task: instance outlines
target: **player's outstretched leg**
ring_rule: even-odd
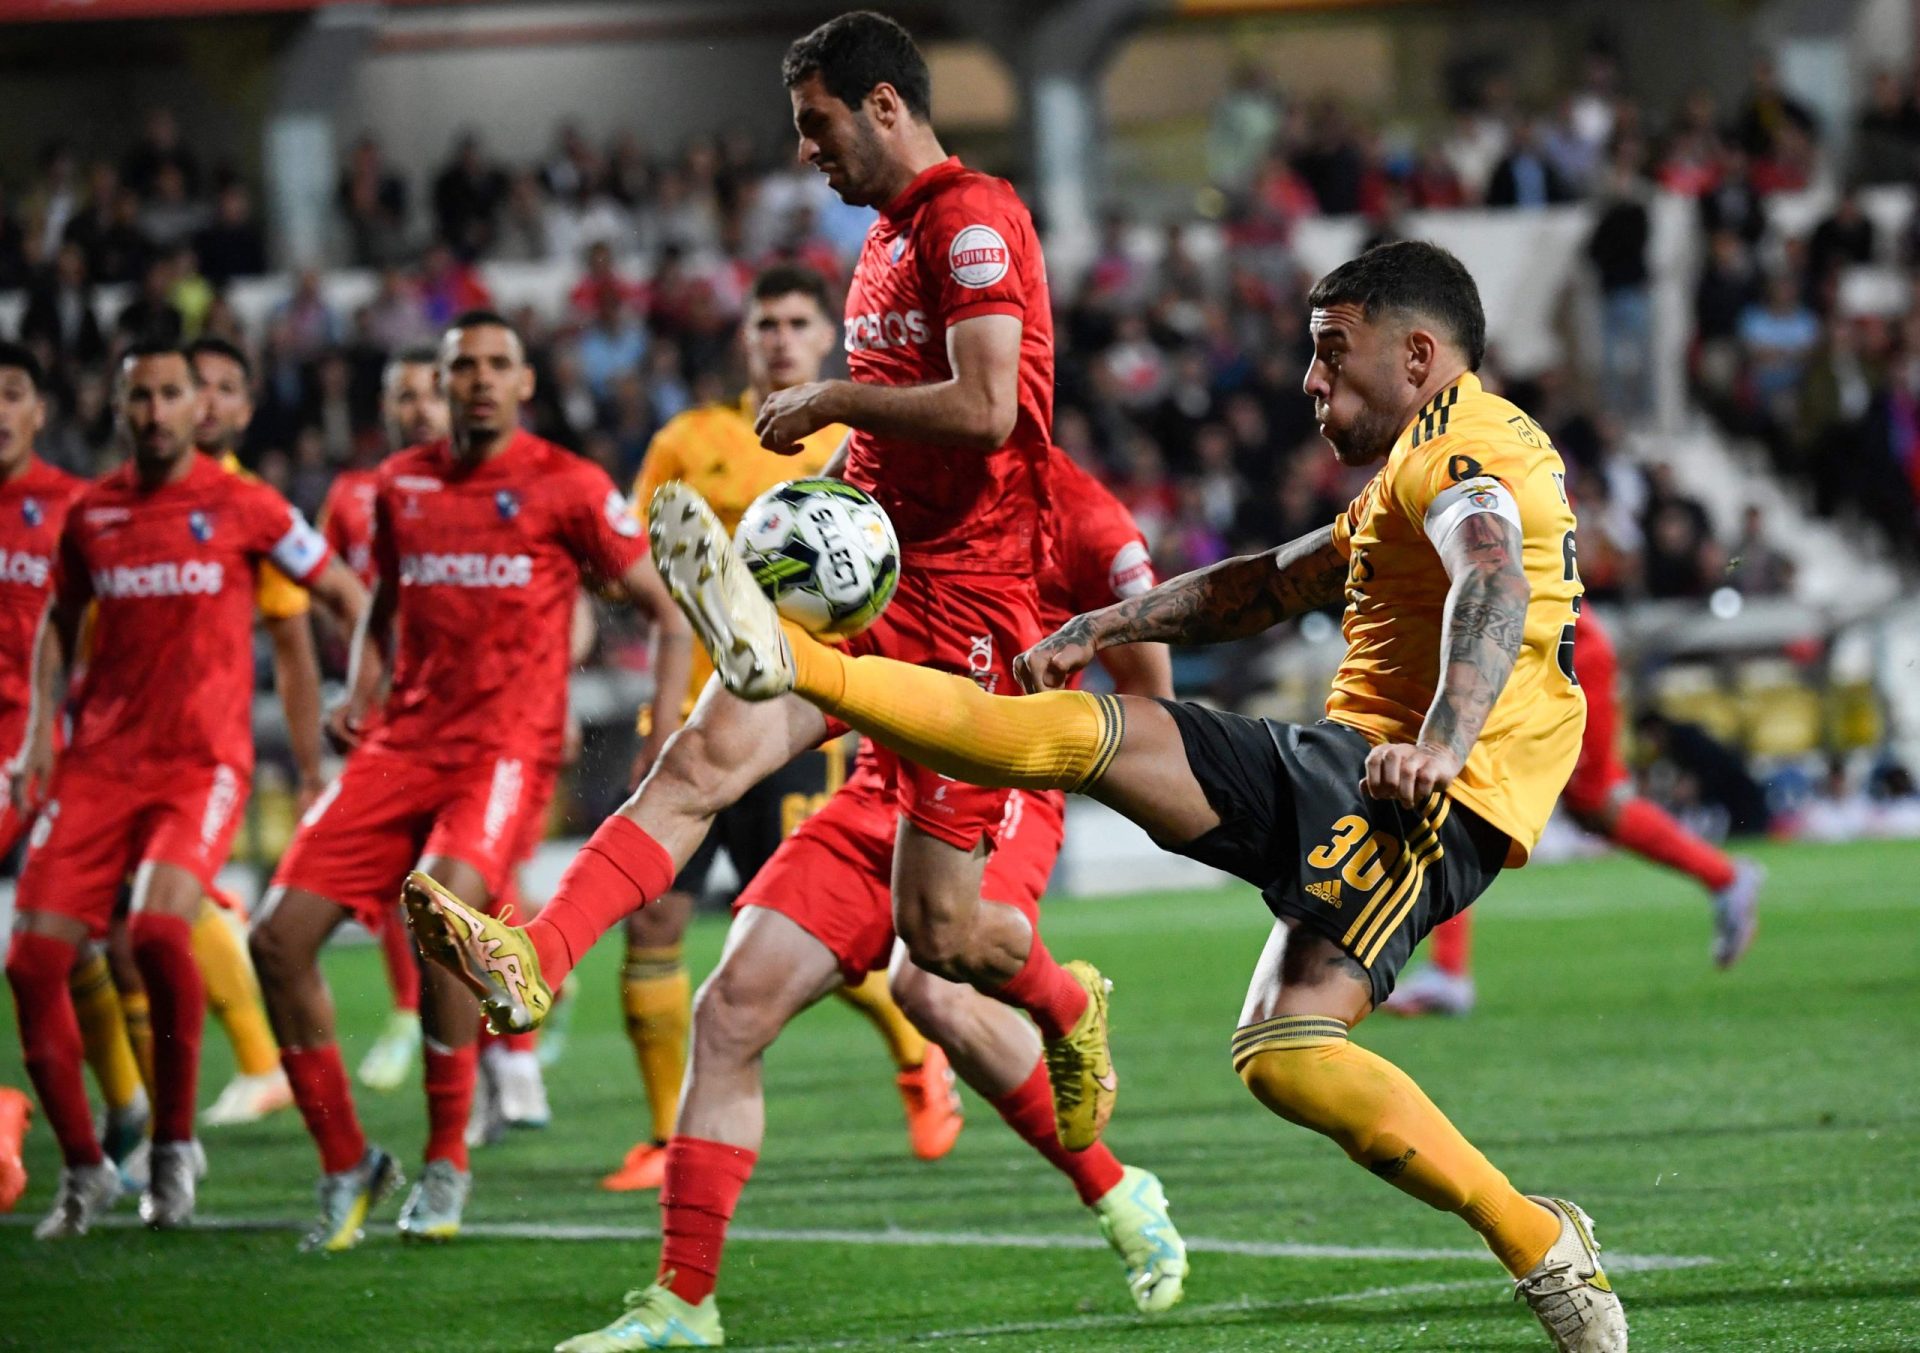
[[[343,908],[304,889],[277,887],[270,891],[250,934],[250,949],[296,1104],[318,1151],[322,1172],[318,1187],[319,1219],[300,1244],[304,1251],[338,1252],[359,1244],[371,1211],[404,1182],[395,1158],[367,1140],[356,1115],[349,1076],[335,1039],[332,999],[316,960],[327,938],[350,914]]]
[[[1123,1165],[1101,1141],[1080,1152],[1064,1149],[1056,1135],[1050,1089],[1037,1034],[1015,1011],[965,985],[949,982],[914,966],[902,951],[891,968],[891,987],[901,1006],[927,1036],[946,1051],[960,1077],[996,1109],[1008,1126],[1068,1179],[1123,1263],[1130,1297],[1141,1312],[1163,1312],[1181,1301],[1188,1269],[1185,1244],[1172,1222],[1161,1181],[1145,1169]]]
[[[1013,700],[988,695],[966,678],[876,657],[850,659],[779,619],[705,502],[686,485],[671,481],[655,495],[649,527],[662,576],[708,651],[725,686],[747,699],[767,700],[792,690],[827,713],[838,715],[919,766],[967,783],[991,787],[1082,789],[1103,775],[1120,747],[1125,720],[1118,700],[1059,692]],[[958,896],[977,904],[977,863],[970,885],[928,891],[925,899],[895,896],[901,931],[923,965],[937,967],[1029,1012],[1048,1035],[1048,1063],[1061,1141],[1080,1150],[1096,1138],[1111,1112],[1116,1088],[1107,1033],[1107,983],[1089,964],[1059,964],[1031,933],[1023,959],[991,975],[981,965],[940,963],[910,903]],[[957,871],[941,857],[943,842],[908,831],[902,846],[929,846],[919,862],[931,868],[900,872],[921,880]]]
[[[1233,1046],[1233,1066],[1256,1098],[1276,1115],[1326,1136],[1369,1172],[1434,1208],[1455,1214],[1477,1232],[1516,1280],[1516,1294],[1528,1303],[1562,1353],[1625,1353],[1627,1342],[1625,1317],[1597,1256],[1589,1219],[1569,1202],[1522,1196],[1398,1067],[1350,1042],[1349,1029],[1369,1011],[1375,994],[1361,966],[1330,938],[1277,923],[1259,962]]]
[[[663,1240],[654,1283],[629,1296],[626,1312],[604,1328],[563,1341],[555,1353],[614,1353],[664,1347],[719,1347],[725,1342],[715,1292],[727,1230],[739,1197],[751,1175],[765,1133],[762,1056],[788,1021],[841,983],[840,963],[824,944],[787,917],[757,906],[746,906],[736,916],[722,960],[703,985],[695,1005],[691,1060],[679,1118],[669,1146],[661,1198]]]
[[[356,1075],[362,1084],[374,1090],[392,1091],[404,1083],[421,1051],[419,964],[401,906],[397,902],[384,910],[377,933],[394,1008],[382,1031],[357,1068]]]

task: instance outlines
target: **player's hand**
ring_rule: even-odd
[[[791,455],[799,452],[801,439],[839,420],[831,406],[836,382],[812,382],[773,392],[761,404],[756,417],[755,432],[764,448],[777,454]]]
[[[1461,758],[1448,748],[1426,743],[1377,745],[1369,753],[1361,787],[1372,799],[1396,801],[1403,806],[1416,809],[1423,807],[1435,792],[1445,792],[1463,768]]]
[[[303,818],[324,791],[326,782],[323,778],[303,776],[299,777],[296,789],[297,818]]]
[[[52,772],[54,757],[51,738],[30,731],[27,742],[6,767],[9,782],[9,792],[15,809],[23,816],[32,816],[44,805],[47,788]]]
[[[358,747],[361,741],[364,721],[364,712],[355,709],[351,702],[343,702],[329,711],[321,726],[330,745],[339,753],[346,754]]]
[[[1048,637],[1016,657],[1013,666],[1015,677],[1028,693],[1064,688],[1074,676],[1093,662],[1098,650],[1077,617]]]

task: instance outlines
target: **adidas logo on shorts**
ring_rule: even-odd
[[[1306,883],[1305,892],[1335,908],[1342,906],[1342,891],[1338,879],[1330,879]]]

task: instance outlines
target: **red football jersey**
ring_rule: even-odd
[[[371,586],[374,578],[372,547],[376,470],[347,470],[339,474],[330,486],[320,511],[319,527],[329,545],[366,586]]]
[[[0,758],[13,755],[23,739],[31,694],[30,661],[37,629],[54,586],[59,540],[71,505],[87,487],[87,482],[34,458],[19,478],[0,484]]]
[[[367,742],[443,766],[502,756],[557,762],[563,743],[572,607],[584,576],[616,580],[647,553],[644,535],[626,500],[598,465],[521,431],[501,453],[471,469],[458,462],[445,439],[398,453],[376,470],[374,556],[378,587],[398,589],[392,685],[380,722]]]
[[[282,496],[258,480],[228,472],[214,458],[197,455],[182,480],[149,491],[140,485],[132,465],[123,466],[89,487],[72,506],[61,540],[57,585],[64,602],[97,604],[91,650],[70,702],[74,729],[69,755],[110,755],[121,764],[219,764],[243,772],[252,766],[251,714],[254,596],[257,568],[265,559],[302,586],[312,584],[332,556],[324,540]]]
[[[992,452],[926,445],[857,431],[852,435],[845,478],[873,493],[891,516],[908,566],[970,572],[1027,573],[1045,558],[1041,517],[1047,500],[1046,471],[1053,411],[1054,358],[1051,307],[1041,248],[1029,214],[1009,183],[971,170],[951,158],[925,171],[883,209],[864,242],[846,303],[844,340],[850,376],[856,382],[892,386],[921,385],[951,379],[946,330],[962,320],[993,313],[1017,316],[1023,324],[1016,424],[1007,444]]]

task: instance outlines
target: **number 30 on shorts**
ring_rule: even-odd
[[[1334,824],[1332,840],[1308,853],[1306,862],[1315,869],[1329,871],[1341,867],[1341,878],[1356,891],[1367,892],[1378,886],[1401,852],[1401,842],[1385,830],[1374,830],[1366,819],[1349,813]]]

